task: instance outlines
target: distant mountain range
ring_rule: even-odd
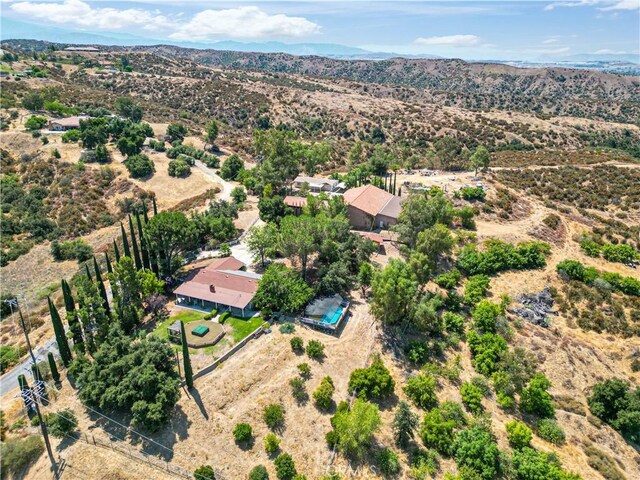
[[[262,42],[243,42],[228,40],[213,42],[182,42],[161,38],[145,37],[123,33],[110,32],[98,34],[50,26],[39,25],[1,17],[0,40],[17,39],[29,39],[50,41],[60,43],[121,46],[138,46],[166,44],[190,48],[243,52],[280,53],[295,55],[311,55],[348,60],[382,60],[401,57],[408,58],[436,59],[442,57],[429,54],[411,55],[388,52],[376,52],[360,48],[331,43],[302,43],[290,44],[276,41]],[[598,65],[597,62],[617,62],[640,65],[639,55],[627,54],[577,54],[563,57],[543,56],[534,61],[486,59],[474,59],[478,61],[487,61],[524,66],[539,66],[563,63],[566,67],[589,68],[600,70],[615,70],[615,67]],[[620,73],[627,73],[628,68],[620,68]],[[633,65],[630,70],[635,71]]]

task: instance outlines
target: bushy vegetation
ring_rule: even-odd
[[[588,399],[589,408],[592,414],[610,425],[631,441],[636,442],[640,439],[640,388],[633,389],[627,381],[615,378],[611,378],[595,385]]]
[[[284,424],[284,415],[285,411],[283,406],[279,404],[270,404],[265,407],[263,411],[263,419],[269,428],[273,430],[281,428]]]
[[[617,273],[600,271],[592,267],[586,267],[581,263],[575,260],[565,260],[557,264],[556,268],[559,275],[567,279],[575,280],[589,284],[594,284],[599,278],[607,283],[612,289],[628,295],[640,296],[640,280],[632,277],[626,277]]]
[[[336,414],[332,417],[331,422],[333,429],[326,438],[342,452],[349,457],[362,457],[372,442],[373,434],[377,432],[380,427],[381,423],[380,415],[377,406],[361,399],[356,399],[351,408],[345,403],[339,404]]]
[[[44,451],[44,444],[39,435],[31,435],[23,438],[14,438],[0,443],[0,458],[2,474],[3,478],[9,474],[16,476],[20,475],[26,467],[30,465],[36,461]]]
[[[124,163],[132,178],[142,178],[147,177],[151,175],[155,172],[155,167],[153,162],[147,155],[141,154],[137,154],[128,156]]]
[[[244,423],[239,423],[235,425],[233,431],[233,435],[237,443],[246,443],[250,441],[253,437],[252,428],[250,424]]]
[[[485,249],[481,251],[473,243],[463,247],[458,256],[458,267],[470,275],[484,274],[489,275],[508,270],[523,270],[541,268],[546,265],[546,256],[551,252],[548,244],[536,241],[526,242],[515,245],[496,240],[485,241]]]
[[[426,374],[421,374],[409,377],[406,384],[403,389],[408,398],[417,406],[426,410],[433,407],[437,403],[436,388],[436,381],[433,376]]]
[[[395,382],[379,356],[373,359],[373,361],[369,367],[354,370],[350,375],[348,388],[350,392],[354,392],[359,398],[368,399],[378,399],[389,396],[393,393],[395,386]]]
[[[317,408],[321,410],[326,411],[330,409],[333,403],[332,397],[335,390],[332,378],[328,376],[323,378],[318,388],[314,391],[313,396],[314,401]]]
[[[55,261],[76,260],[80,263],[87,261],[93,257],[93,250],[91,246],[83,240],[79,239],[71,240],[59,242],[58,240],[53,240],[50,247],[51,253]]]

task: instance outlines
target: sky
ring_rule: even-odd
[[[588,0],[438,1],[217,1],[139,0],[135,1],[43,0],[0,0],[1,17],[47,26],[102,34],[125,33],[168,42],[233,40],[247,42],[281,41],[288,43],[332,43],[362,48],[373,51],[406,54],[427,54],[468,59],[511,59],[530,60],[568,56],[576,54],[640,54],[640,0]]]

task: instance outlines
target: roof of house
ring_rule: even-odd
[[[384,241],[383,237],[379,234],[374,232],[365,232],[354,230],[352,230],[352,232],[359,235],[364,238],[368,239],[374,242],[379,245],[382,245]]]
[[[227,257],[216,260],[206,267],[191,274],[184,283],[175,290],[176,294],[243,309],[250,304],[257,290],[261,275],[251,272],[239,270],[244,267],[244,263],[233,257]]]
[[[81,120],[86,120],[90,118],[87,116],[73,116],[65,118],[59,119],[54,119],[49,122],[52,124],[56,124],[65,127],[79,127]]]
[[[379,214],[395,218],[400,214],[400,198],[373,185],[369,184],[347,190],[344,194],[344,200],[347,205],[351,206],[363,211],[371,216],[375,216]]]
[[[315,185],[320,186],[325,185],[329,185],[333,187],[337,186],[340,182],[339,180],[323,178],[319,178],[303,176],[298,176],[293,182],[297,184],[302,183],[307,183],[310,185]]]
[[[306,197],[288,196],[286,196],[283,201],[284,201],[285,205],[286,205],[293,208],[302,208],[307,206],[307,201]]]

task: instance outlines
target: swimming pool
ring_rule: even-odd
[[[332,325],[337,323],[341,317],[343,310],[344,310],[342,306],[338,306],[332,315],[331,312],[326,313],[328,314],[323,315],[321,322],[324,323],[330,324]]]

